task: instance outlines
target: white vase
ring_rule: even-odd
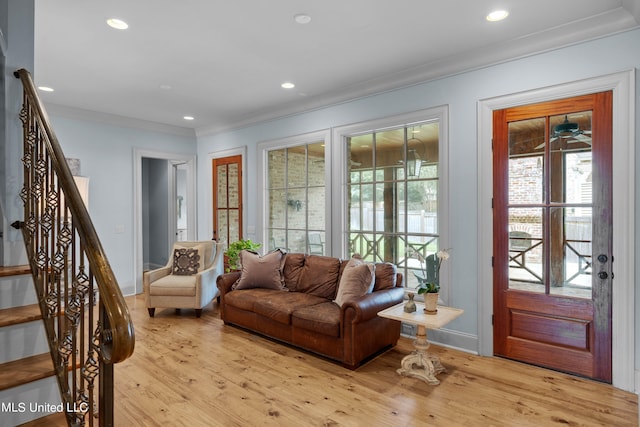
[[[437,314],[437,306],[439,295],[439,293],[425,293],[424,295],[424,299],[425,305],[424,312],[427,314]]]

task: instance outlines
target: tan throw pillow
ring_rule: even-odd
[[[173,265],[173,275],[192,275],[198,272],[200,265],[199,260],[201,259],[197,249],[187,248],[179,248],[174,250]]]
[[[283,283],[283,277],[282,272],[286,253],[279,249],[276,249],[261,257],[259,254],[253,251],[245,250],[241,251],[239,255],[240,261],[242,268],[240,277],[233,286],[232,289],[236,290],[256,288],[262,288],[278,290],[286,290]]]
[[[348,300],[359,298],[372,291],[375,279],[374,264],[366,263],[358,256],[354,255],[349,261],[345,267],[340,280],[336,298],[334,301],[337,305],[341,306]]]

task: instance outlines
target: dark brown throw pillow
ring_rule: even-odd
[[[197,249],[184,248],[174,249],[173,270],[173,274],[178,275],[192,275],[197,273],[200,265],[199,263],[200,257]]]
[[[334,302],[340,306],[345,302],[351,299],[359,298],[372,291],[375,279],[374,264],[366,263],[360,258],[355,256],[349,260],[342,273],[340,280],[336,297]]]
[[[281,249],[277,249],[262,256],[253,251],[245,250],[241,251],[239,256],[242,268],[240,277],[233,286],[232,289],[236,290],[256,288],[262,288],[280,290],[288,290],[284,287],[282,271],[286,254]]]

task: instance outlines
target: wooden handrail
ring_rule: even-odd
[[[96,376],[100,387],[98,410],[101,425],[111,425],[113,421],[113,364],[124,361],[133,354],[135,343],[134,328],[129,311],[66,160],[28,70],[20,69],[13,74],[23,83],[23,107],[19,117],[23,121],[24,153],[23,161],[25,181],[21,196],[25,205],[25,219],[20,222],[43,317],[64,404],[86,403],[87,410],[80,414],[66,414],[70,425],[93,425],[93,417],[85,415],[94,411],[93,388]],[[70,369],[75,370],[75,366],[81,366],[80,373],[69,376],[66,372]],[[97,315],[92,307],[98,304]]]

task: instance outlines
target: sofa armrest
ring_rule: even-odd
[[[355,316],[349,316],[355,324],[376,317],[377,313],[387,308],[402,302],[404,298],[404,288],[400,287],[394,287],[370,293],[359,299],[346,301],[342,306],[341,313],[343,322],[345,318],[345,312],[350,309],[355,311]]]
[[[228,273],[225,273],[218,276],[217,281],[217,286],[222,296],[223,295],[230,291],[233,284],[237,281],[240,276],[241,272],[232,272]]]

